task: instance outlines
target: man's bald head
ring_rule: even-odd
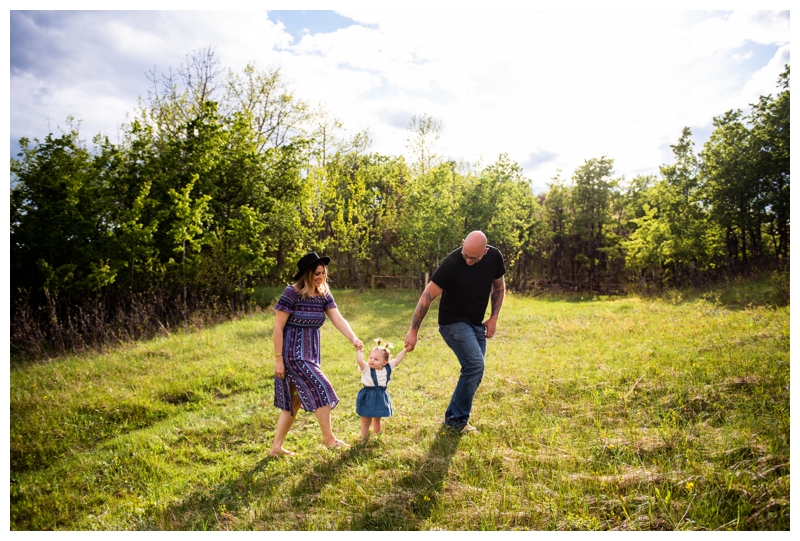
[[[486,247],[487,243],[486,235],[483,232],[475,230],[469,233],[465,239],[463,245],[468,248],[474,248],[482,252]]]
[[[469,266],[478,262],[487,251],[487,239],[484,233],[480,231],[471,231],[462,242],[462,255]]]

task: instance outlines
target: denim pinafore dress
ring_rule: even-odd
[[[375,369],[370,368],[370,373],[374,386],[363,386],[357,395],[356,404],[356,413],[361,417],[373,418],[384,417],[391,417],[393,413],[391,402],[387,391],[387,387],[383,387],[378,386],[377,374]],[[391,378],[392,367],[387,364],[385,369],[387,370],[387,386]]]

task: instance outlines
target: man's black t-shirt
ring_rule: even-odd
[[[465,322],[478,326],[482,324],[491,293],[493,281],[503,276],[505,272],[503,257],[497,248],[488,245],[489,250],[480,261],[470,266],[466,262],[462,256],[462,247],[457,248],[447,256],[431,277],[431,281],[443,289],[439,310],[438,324],[447,325],[459,322]]]

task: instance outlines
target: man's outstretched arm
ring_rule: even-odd
[[[418,331],[428,311],[433,300],[443,292],[442,288],[430,281],[421,296],[415,309],[412,319],[410,327],[405,338],[405,347],[409,352],[413,350],[417,342]]]

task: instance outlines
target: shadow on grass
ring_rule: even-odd
[[[158,530],[207,530],[230,529],[231,516],[242,507],[242,502],[264,493],[272,493],[280,490],[280,485],[286,480],[282,474],[259,476],[263,471],[268,470],[275,460],[265,456],[255,464],[251,470],[238,477],[229,479],[208,490],[198,490],[174,505],[166,508],[141,525],[141,529]]]
[[[334,460],[324,460],[318,463],[292,490],[290,496],[295,510],[311,508],[324,487],[333,481],[347,464],[370,454],[371,450],[358,446],[352,446],[346,450],[338,452]]]
[[[451,462],[460,442],[462,435],[437,429],[436,434],[425,456],[412,465],[409,474],[396,482],[390,491],[369,504],[346,524],[340,524],[338,529],[359,531],[370,530],[419,530],[430,516],[441,497]]]
[[[263,328],[252,330],[237,329],[232,332],[237,343],[259,343],[264,341],[267,336],[271,338],[272,332],[272,327],[270,323],[270,326],[264,326]]]
[[[547,293],[539,295],[521,294],[518,297],[529,299],[535,298],[538,301],[550,303],[568,303],[577,304],[604,301],[612,301],[627,298],[628,296],[624,294],[602,294],[586,292],[580,293],[566,292],[564,293]]]
[[[780,282],[776,279],[759,281],[736,282],[712,284],[695,288],[669,289],[655,291],[614,295],[594,294],[587,292],[579,293],[545,294],[535,297],[537,301],[552,304],[584,304],[637,298],[648,301],[659,301],[675,305],[684,305],[705,301],[720,309],[735,311],[747,310],[756,307],[773,308],[787,306],[789,302],[788,285]],[[520,294],[520,297],[534,298],[533,296]]]
[[[286,461],[297,460],[292,458],[276,460],[269,457],[262,458],[248,471],[227,480],[207,490],[199,489],[179,503],[162,511],[143,525],[144,529],[191,529],[198,530],[236,529],[237,514],[254,499],[265,499],[279,502],[271,508],[275,522],[261,523],[260,527],[273,528],[314,529],[304,523],[307,511],[312,509],[325,486],[333,483],[336,477],[346,470],[347,464],[370,453],[361,448],[353,447],[339,453],[331,460],[321,460],[290,492],[284,501],[280,496],[293,482],[295,474],[285,470]]]
[[[396,482],[390,491],[368,504],[366,508],[337,525],[337,530],[419,530],[439,501],[452,460],[461,439],[461,435],[438,430],[425,455],[410,466],[409,474]],[[280,463],[264,457],[249,472],[214,487],[213,492],[199,491],[167,511],[161,516],[174,524],[169,529],[179,528],[210,529],[226,528],[226,515],[233,518],[239,510],[243,497],[262,497],[283,492],[292,481],[290,473],[283,473],[272,467]],[[274,524],[262,523],[261,526],[271,527],[291,525],[292,530],[312,530],[317,528],[309,514],[317,503],[323,490],[336,482],[352,463],[368,459],[378,450],[370,447],[354,446],[344,451],[340,451],[329,460],[322,459],[293,487],[284,500],[272,509]],[[166,524],[158,520],[153,526],[163,529]]]

